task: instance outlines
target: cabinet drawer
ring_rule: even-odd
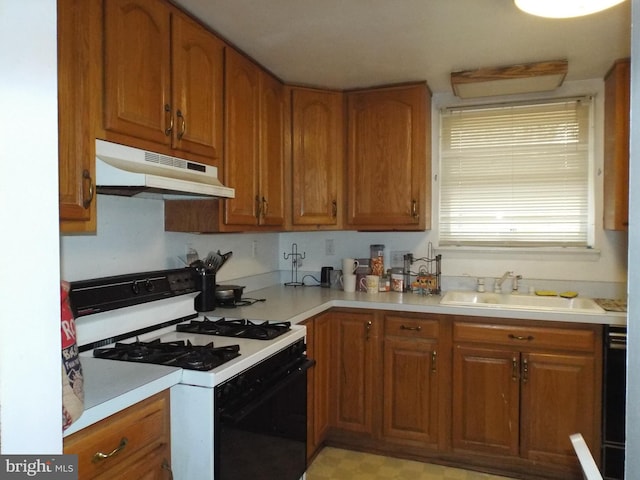
[[[405,316],[385,315],[384,330],[385,336],[395,336],[424,339],[427,338],[429,339],[438,338],[439,334],[439,324],[438,320],[422,319],[424,318]]]
[[[126,464],[130,464],[149,453],[160,445],[169,443],[169,393],[167,390],[109,417],[94,425],[75,433],[64,440],[64,454],[78,454],[78,464],[79,478],[84,479],[93,478],[104,473],[113,468],[118,470]],[[117,450],[121,449],[107,458],[93,460],[98,452],[107,455]]]
[[[461,342],[487,343],[513,346],[519,348],[527,347],[536,348],[546,348],[575,351],[594,351],[596,343],[595,331],[583,329],[532,327],[515,325],[489,324],[479,323],[456,322],[454,326],[454,341]]]

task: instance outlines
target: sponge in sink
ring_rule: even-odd
[[[568,299],[577,297],[578,295],[578,293],[574,291],[567,291],[559,294],[561,297],[566,298]]]
[[[535,290],[535,294],[539,296],[556,296],[558,295],[556,291],[548,290]]]

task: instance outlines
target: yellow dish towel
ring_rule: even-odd
[[[559,294],[561,297],[569,299],[574,298],[578,296],[578,293],[574,291],[567,291]]]
[[[549,290],[535,290],[535,294],[539,296],[556,296],[559,294],[555,291]]]

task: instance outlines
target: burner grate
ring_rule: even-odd
[[[204,316],[204,320],[194,320],[188,323],[179,324],[176,326],[177,331],[184,332],[232,337],[265,340],[270,340],[279,336],[290,330],[291,322],[272,322],[266,321],[259,323],[245,319],[230,319],[222,318],[214,321]]]
[[[162,342],[158,340],[143,342],[137,340],[132,343],[117,343],[112,347],[94,349],[93,355],[97,358],[146,363],[158,364],[183,368],[192,370],[207,371],[215,368],[239,356],[239,345],[235,345],[219,347],[214,347],[213,341],[206,345],[194,345],[189,341],[180,341]]]

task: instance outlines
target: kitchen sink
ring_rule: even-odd
[[[565,312],[586,313],[602,313],[605,311],[593,299],[576,297],[570,299],[557,296],[544,296],[513,294],[503,294],[487,292],[461,291],[448,291],[443,297],[439,303],[443,305],[480,307],[506,309],[518,309]]]

